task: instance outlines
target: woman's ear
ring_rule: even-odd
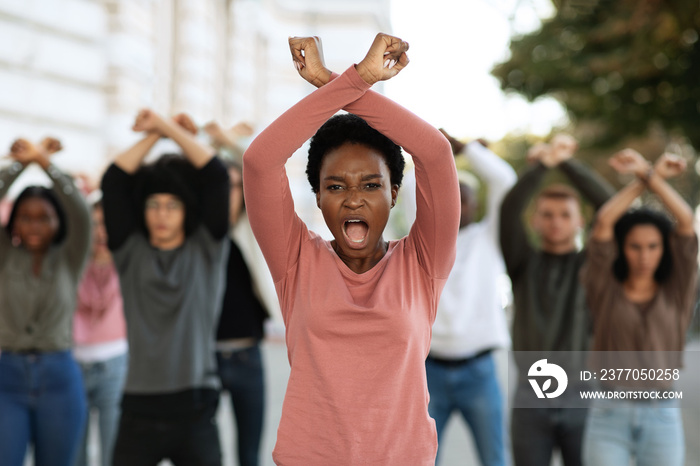
[[[396,204],[398,196],[399,189],[399,185],[392,185],[391,192],[392,199],[391,200],[391,208],[393,208]]]
[[[316,203],[318,208],[320,209],[320,191],[316,192]]]

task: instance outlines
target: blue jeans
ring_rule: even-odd
[[[101,461],[102,466],[109,466],[112,462],[112,455],[119,421],[121,397],[126,375],[128,360],[127,353],[107,360],[93,363],[80,363],[89,410],[95,409],[98,413]],[[88,464],[87,458],[88,428],[86,428],[82,446],[79,452],[77,466],[84,466]]]
[[[0,460],[4,466],[22,466],[29,443],[34,443],[35,466],[72,466],[77,454],[86,421],[87,411],[81,374],[79,368],[70,351],[60,351],[31,354],[4,352],[0,355]]]
[[[237,447],[239,466],[257,466],[259,462],[259,452],[263,428],[265,391],[264,384],[264,375],[260,347],[257,345],[252,347],[232,352],[217,352],[218,371],[222,382],[223,389],[229,392],[232,402],[237,432]]]
[[[677,400],[666,400],[650,402],[634,402],[622,400],[595,400],[588,416],[584,436],[584,464],[594,466],[604,466],[627,465],[633,457],[637,466],[682,466],[684,462],[684,434],[681,413]]]
[[[458,365],[448,365],[428,357],[426,361],[427,382],[430,395],[429,414],[435,420],[439,444],[446,424],[454,411],[459,411],[471,429],[481,463],[486,466],[505,466],[504,422],[503,403],[492,354],[488,353]]]

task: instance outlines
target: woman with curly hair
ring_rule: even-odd
[[[613,367],[634,369],[661,370],[669,374],[681,367],[680,357],[684,349],[686,331],[690,323],[696,293],[698,244],[693,225],[693,213],[691,208],[665,180],[681,173],[685,167],[684,159],[668,154],[663,154],[652,167],[639,153],[628,148],[612,157],[610,163],[620,174],[633,174],[637,177],[600,208],[587,247],[587,262],[581,274],[594,322],[594,334],[592,359],[593,369],[602,375],[602,370]],[[683,428],[680,410],[676,399],[646,400],[607,399],[595,401],[588,417],[584,437],[584,464],[599,466],[628,464],[634,457],[638,465],[682,465],[684,456]],[[620,380],[601,382],[604,388],[617,391],[642,390],[662,391],[672,389],[673,377],[646,381]],[[646,190],[656,195],[675,219],[675,225],[661,212],[648,209],[629,210],[630,204]]]
[[[88,256],[91,233],[91,221],[87,204],[73,180],[50,162],[49,156],[62,148],[57,140],[48,138],[36,145],[20,138],[13,144],[10,155],[15,163],[0,171],[0,198],[4,197],[11,185],[29,164],[38,164],[53,182],[53,187],[29,186],[16,198],[6,227],[0,231],[0,390],[0,463],[10,466],[22,466],[29,442],[33,443],[35,463],[39,466],[53,465],[70,466],[76,458],[87,415],[81,372],[72,354],[72,321],[76,305],[76,295],[80,277]]]
[[[273,275],[286,327],[286,340],[291,371],[272,459],[284,465],[367,464],[400,465],[434,465],[437,447],[435,424],[428,414],[428,396],[425,367],[438,300],[454,260],[460,208],[457,175],[449,143],[440,132],[399,105],[369,89],[374,83],[393,77],[408,64],[406,41],[379,33],[365,58],[338,77],[324,67],[318,38],[290,38],[294,66],[305,79],[319,88],[274,121],[250,146],[244,156],[244,188],[249,220]],[[296,214],[284,166],[293,152],[312,136],[306,173],[333,240],[327,241],[308,229]],[[417,202],[416,220],[409,235],[397,241],[384,241],[383,232],[398,195],[404,163],[400,146],[412,155],[416,166]],[[352,114],[332,116],[342,108]]]

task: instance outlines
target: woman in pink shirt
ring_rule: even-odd
[[[365,58],[338,77],[325,68],[317,38],[291,38],[290,42],[294,63],[301,76],[320,88],[289,109],[256,138],[244,155],[244,188],[249,220],[272,273],[286,326],[286,340],[291,371],[272,459],[283,465],[371,464],[386,465],[434,465],[437,443],[434,421],[428,416],[428,395],[424,365],[429,349],[431,330],[440,294],[453,263],[459,219],[459,197],[457,176],[449,143],[436,129],[394,102],[368,89],[376,82],[392,78],[408,64],[406,41],[379,33]],[[288,158],[312,136],[307,174],[326,223],[334,238],[329,242],[309,230],[296,214],[284,166]],[[386,242],[382,236],[402,180],[403,160],[399,145],[412,156],[417,169],[417,218],[407,238]],[[332,116],[342,108],[353,114]]]
[[[98,411],[99,418],[100,456],[102,465],[111,465],[112,455],[120,413],[120,402],[127,369],[127,354],[126,327],[123,312],[123,303],[118,276],[110,253],[107,247],[107,237],[99,191],[93,191],[88,198],[92,205],[93,237],[91,259],[87,266],[78,289],[78,304],[74,319],[73,334],[75,343],[74,355],[81,368],[89,408]],[[87,444],[89,426],[88,422],[79,456],[77,466],[88,465]]]

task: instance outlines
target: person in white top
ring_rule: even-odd
[[[441,130],[450,142],[456,157],[463,153],[473,171],[488,187],[483,219],[473,222],[478,208],[476,187],[460,180],[461,213],[455,264],[444,288],[433,329],[430,353],[426,361],[427,380],[430,395],[429,414],[435,419],[439,445],[448,421],[454,411],[458,411],[471,429],[481,464],[490,466],[506,464],[505,434],[502,396],[496,374],[492,351],[497,348],[506,348],[511,345],[506,317],[502,304],[501,280],[505,271],[499,244],[499,214],[501,201],[517,180],[517,175],[510,165],[488,149],[481,139],[465,145]],[[406,213],[410,224],[411,206],[406,205]],[[411,183],[408,175],[405,188]]]

